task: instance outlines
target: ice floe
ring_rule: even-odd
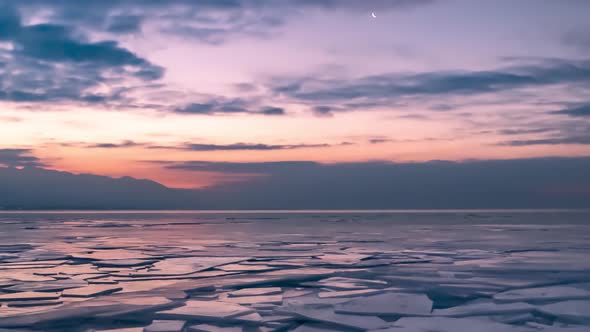
[[[530,332],[539,331],[536,329],[499,323],[488,320],[480,319],[470,319],[472,318],[463,319],[439,317],[405,317],[396,321],[391,328],[383,330],[379,330],[379,332],[459,332],[466,331],[481,332]]]
[[[183,332],[187,321],[175,320],[154,320],[151,324],[143,329],[144,332]]]
[[[392,293],[383,294],[355,299],[347,303],[336,306],[336,312],[341,313],[368,315],[396,315],[419,316],[430,315],[432,308],[432,301],[426,295],[420,294]]]
[[[469,303],[463,305],[445,309],[434,310],[433,314],[439,316],[458,317],[481,316],[507,314],[518,314],[532,312],[535,308],[535,306],[524,302],[506,303],[497,303],[489,301],[481,301],[483,302]]]
[[[188,328],[188,332],[243,332],[242,327],[227,327],[229,326],[223,327],[206,324],[200,324],[196,325],[193,325]]]
[[[15,301],[28,301],[49,300],[54,300],[59,298],[61,294],[60,293],[42,292],[20,292],[16,293],[0,294],[0,302]]]
[[[282,289],[279,287],[269,287],[267,288],[246,288],[235,291],[229,292],[229,296],[233,297],[248,296],[274,295],[282,293]]]
[[[590,301],[581,301],[567,301],[549,304],[539,307],[538,310],[540,312],[554,317],[560,320],[571,322],[575,323],[586,324],[590,323]]]
[[[89,286],[83,287],[64,290],[62,293],[62,296],[67,297],[93,297],[110,294],[117,292],[122,290],[122,288],[118,286],[104,285],[91,285]]]
[[[249,314],[255,312],[255,310],[237,304],[218,301],[205,301],[189,300],[181,307],[158,312],[154,315],[163,319],[200,319],[221,320],[237,316]]]
[[[564,286],[552,286],[550,287],[543,287],[523,289],[512,290],[496,294],[493,296],[494,300],[503,302],[528,301],[554,301],[576,299],[590,299],[590,291],[572,287]]]
[[[318,293],[318,297],[323,298],[348,298],[360,296],[366,296],[379,294],[385,292],[385,290],[379,289],[360,289],[362,290],[339,291],[323,291]]]
[[[378,317],[366,316],[335,313],[333,309],[311,308],[300,308],[293,308],[277,309],[277,312],[283,314],[291,314],[306,320],[318,323],[323,323],[338,328],[348,328],[364,330],[377,329],[386,327],[389,323]]]

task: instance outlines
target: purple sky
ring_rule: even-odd
[[[10,1],[0,2],[0,166],[36,165],[54,169],[117,176],[128,175],[150,178],[173,187],[195,187],[242,180],[257,176],[248,172],[228,174],[214,169],[186,173],[156,162],[227,162],[312,161],[324,163],[373,161],[418,162],[433,160],[504,159],[557,156],[590,156],[590,47],[589,0],[508,0],[486,1],[460,0],[202,0]]]

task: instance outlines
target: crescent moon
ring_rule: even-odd
[[[375,13],[373,11],[371,14],[373,18],[376,18],[377,17]]]

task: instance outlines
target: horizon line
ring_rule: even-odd
[[[491,208],[487,209],[287,209],[266,209],[238,210],[226,209],[228,210],[202,209],[198,210],[192,209],[181,209],[175,210],[165,209],[161,210],[157,209],[150,210],[142,209],[135,210],[131,209],[120,210],[114,209],[113,210],[107,209],[102,210],[90,209],[86,210],[82,209],[66,209],[46,210],[40,209],[6,210],[0,209],[0,214],[20,213],[27,214],[32,214],[43,213],[54,214],[65,213],[69,214],[82,213],[119,213],[123,214],[156,213],[168,214],[177,213],[201,213],[205,214],[226,213],[246,213],[326,213],[494,213],[509,212],[516,213],[539,212],[590,212],[590,208]]]

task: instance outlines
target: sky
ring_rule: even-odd
[[[88,1],[44,0],[0,0],[0,165],[8,167],[40,167],[53,170],[121,177],[147,178],[173,188],[205,188],[251,182],[274,173],[289,178],[284,165],[331,165],[336,168],[365,163],[420,165],[439,160],[458,162],[477,160],[541,160],[552,157],[590,157],[590,24],[587,19],[589,0],[477,0],[114,0]]]

